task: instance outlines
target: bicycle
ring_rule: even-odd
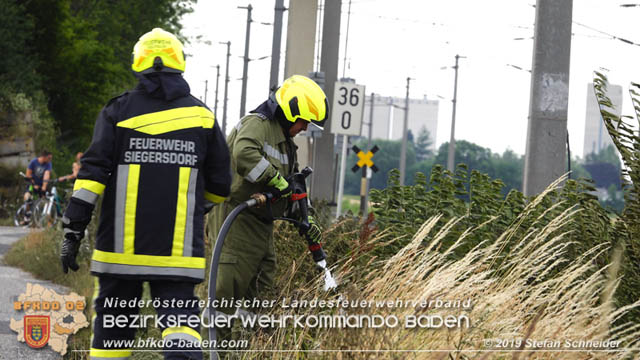
[[[36,203],[34,209],[34,214],[38,215],[35,217],[37,227],[51,227],[56,225],[60,217],[62,217],[62,203],[59,194],[55,185],[58,181],[57,179],[49,180],[50,189],[46,192],[45,196],[40,198]]]
[[[19,207],[14,215],[14,225],[17,227],[32,227],[36,225],[35,219],[39,218],[38,214],[35,213],[36,209],[35,208],[36,203],[39,202],[40,198],[43,194],[38,190],[34,189],[33,186],[30,186],[29,190],[33,195],[27,200]],[[22,176],[25,181],[32,185],[33,183],[33,179],[29,178],[22,172],[18,173]],[[38,200],[33,198],[38,195]]]

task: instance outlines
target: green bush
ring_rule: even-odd
[[[503,259],[503,254],[526,242],[530,233],[548,225],[551,220],[571,209],[580,211],[580,216],[572,217],[566,228],[571,229],[563,236],[567,243],[566,254],[569,259],[575,259],[596,246],[605,246],[610,249],[594,259],[601,268],[610,263],[615,249],[627,248],[623,255],[623,275],[616,296],[618,306],[628,305],[640,298],[640,276],[632,265],[640,252],[628,246],[629,237],[624,233],[625,226],[621,219],[601,206],[596,197],[590,193],[595,189],[590,181],[582,179],[565,181],[562,187],[545,194],[522,221],[517,218],[534,198],[526,198],[520,191],[512,190],[504,198],[501,193],[504,184],[499,180],[491,180],[488,175],[473,171],[469,174],[465,165],[460,163],[454,175],[437,164],[433,167],[429,182],[423,174],[417,174],[414,186],[400,186],[398,180],[399,171],[395,170],[390,173],[387,189],[372,191],[371,198],[377,226],[399,240],[389,246],[377,250],[379,256],[389,257],[408,244],[427,218],[442,214],[435,228],[450,228],[438,247],[442,251],[449,250],[463,235],[464,239],[448,254],[452,260],[460,260],[472,249],[494,239],[508,229],[516,229],[508,234],[510,241],[506,242],[502,253],[497,255],[494,265],[499,269]],[[637,318],[640,313],[637,309],[623,320],[629,321],[629,317]],[[469,235],[464,234],[469,229],[474,229]],[[428,236],[425,241],[434,240]]]
[[[606,95],[608,83],[608,79],[603,73],[595,72],[593,84],[595,93],[599,104],[601,116],[617,150],[621,155],[623,164],[621,174],[624,197],[624,207],[620,215],[612,225],[620,248],[624,249],[623,278],[616,294],[616,298],[621,306],[640,298],[640,280],[637,275],[640,268],[640,135],[637,131],[640,121],[640,85],[636,83],[631,83],[629,92],[635,112],[635,118],[631,116],[618,116],[612,111],[616,106]],[[636,322],[640,317],[640,311],[634,312]],[[630,122],[635,120],[635,124]]]

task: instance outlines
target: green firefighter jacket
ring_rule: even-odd
[[[205,201],[222,202],[229,193],[231,179],[228,147],[213,115],[202,102],[188,94],[170,100],[154,98],[139,87],[112,100],[102,111],[96,123],[92,142],[81,161],[82,165],[75,183],[73,196],[64,216],[72,223],[88,223],[97,197],[104,192],[95,249],[92,258],[91,273],[145,279],[172,279],[198,282],[204,278],[204,223]]]
[[[249,199],[252,194],[264,192],[266,185],[278,172],[285,177],[298,169],[296,152],[297,148],[291,138],[285,137],[281,125],[274,119],[269,118],[260,112],[256,112],[243,117],[227,138],[227,142],[231,153],[231,165],[233,177],[229,202],[233,207]],[[273,216],[283,216],[287,206],[287,199],[281,199],[272,204]],[[252,208],[247,210],[265,222],[270,222],[268,210],[264,208]]]

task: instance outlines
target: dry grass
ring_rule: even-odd
[[[464,232],[452,247],[442,249],[442,240],[461,219],[453,219],[443,227],[436,227],[439,217],[427,219],[408,244],[391,258],[381,261],[370,255],[377,249],[395,242],[385,233],[366,234],[346,227],[348,220],[334,224],[324,235],[352,237],[351,252],[336,261],[335,250],[329,250],[330,261],[340,282],[338,290],[330,293],[321,292],[322,278],[310,276],[309,256],[298,238],[291,263],[281,263],[277,285],[277,303],[287,300],[338,299],[373,301],[380,300],[472,300],[472,308],[377,307],[284,309],[278,306],[270,309],[270,315],[339,315],[344,314],[397,316],[401,324],[394,328],[295,328],[291,327],[244,331],[240,334],[250,341],[251,352],[237,353],[238,357],[289,359],[307,358],[378,359],[618,359],[638,357],[638,352],[624,351],[609,352],[584,350],[576,352],[541,351],[526,345],[526,339],[539,341],[614,340],[624,341],[618,349],[639,348],[640,323],[612,326],[629,308],[616,309],[611,297],[619,283],[620,255],[614,255],[609,266],[597,269],[592,260],[608,249],[603,245],[572,259],[567,258],[566,251],[574,245],[564,240],[572,219],[580,215],[580,211],[569,209],[548,223],[530,221],[538,202],[534,201],[505,232],[487,240],[456,261],[449,254],[477,229]],[[42,278],[71,286],[84,295],[90,296],[91,279],[85,271],[64,276],[59,272],[57,249],[62,235],[57,230],[33,234],[16,244],[5,259],[8,263],[20,266]],[[402,328],[405,316],[425,316],[442,315],[465,316],[470,319],[470,327],[440,328]],[[506,349],[491,351],[497,343],[489,345],[486,340],[522,340]],[[72,348],[86,349],[88,345],[88,329],[82,335],[73,338]],[[297,235],[279,224],[277,234],[297,239]],[[82,264],[86,270],[90,249],[85,249]],[[206,286],[198,286],[201,298],[206,298]],[[292,242],[275,245],[291,247]],[[271,352],[262,350],[284,350],[288,352]],[[144,336],[160,336],[156,332]]]
[[[617,359],[638,357],[631,349],[640,347],[640,324],[630,324],[614,327],[613,322],[632,307],[637,307],[640,303],[616,310],[611,297],[618,283],[619,255],[605,268],[596,268],[591,260],[608,249],[604,246],[596,247],[574,259],[565,258],[566,250],[574,244],[564,241],[567,230],[565,225],[581,213],[572,207],[543,226],[533,226],[523,231],[522,225],[538,204],[538,200],[531,203],[516,223],[494,239],[488,239],[458,260],[451,260],[450,254],[474,229],[464,232],[453,246],[447,249],[439,249],[442,239],[459,219],[454,219],[441,229],[434,228],[439,217],[428,219],[405,248],[386,261],[361,267],[353,267],[354,257],[343,258],[334,271],[342,281],[337,293],[328,294],[320,291],[321,278],[303,288],[288,286],[298,271],[298,262],[294,262],[280,280],[280,302],[284,299],[334,299],[338,297],[368,301],[385,300],[471,300],[472,308],[374,307],[335,309],[302,308],[294,310],[274,307],[269,315],[278,316],[286,314],[309,315],[357,314],[395,316],[401,320],[396,328],[322,329],[288,327],[246,332],[251,341],[250,349],[284,350],[289,352],[255,352],[241,353],[246,358],[366,358],[485,359],[489,358],[538,359]],[[468,316],[470,326],[448,328],[403,328],[405,316]],[[567,346],[565,341],[600,341],[615,340],[623,342],[615,351],[596,351],[592,348]],[[517,340],[506,348],[496,350],[496,339]],[[532,341],[560,341],[551,348],[533,344]],[[383,239],[377,238],[372,241],[380,245]]]
[[[47,240],[43,232],[41,231],[33,230],[35,231],[32,231],[25,237],[24,242],[24,247],[27,252],[36,248],[40,248]]]

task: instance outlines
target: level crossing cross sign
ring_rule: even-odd
[[[372,158],[379,149],[377,145],[376,145],[369,151],[365,153],[356,146],[355,145],[351,148],[355,152],[359,159],[356,165],[351,168],[352,172],[357,172],[361,167],[365,166],[371,169],[375,172],[379,170],[374,164]]]

